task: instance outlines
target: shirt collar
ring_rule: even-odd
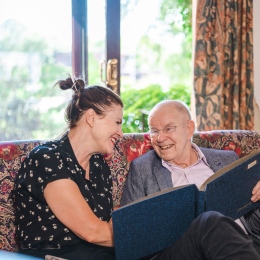
[[[210,166],[207,161],[206,158],[206,157],[200,149],[195,143],[191,143],[192,147],[194,148],[197,153],[198,157],[198,160],[203,160],[203,162],[207,165],[208,165],[209,168]]]

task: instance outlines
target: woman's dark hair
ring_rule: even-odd
[[[74,128],[81,117],[84,111],[91,108],[99,115],[105,115],[107,111],[107,108],[111,107],[114,104],[119,105],[123,107],[122,101],[117,93],[106,87],[99,86],[95,85],[91,86],[86,86],[85,82],[81,79],[76,79],[74,80],[70,77],[65,80],[61,80],[56,83],[55,86],[57,85],[63,90],[72,89],[73,91],[72,99],[70,100],[65,112],[65,118],[67,122],[70,129]]]

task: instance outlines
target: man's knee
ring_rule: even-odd
[[[208,211],[199,215],[194,221],[195,223],[198,222],[198,224],[213,224],[217,222],[222,220],[226,220],[229,219],[229,218],[218,212],[212,211]]]
[[[193,228],[202,232],[209,231],[209,230],[212,231],[216,228],[219,229],[227,227],[234,227],[236,224],[231,218],[227,217],[222,214],[218,212],[212,211],[207,211],[198,216],[192,223]]]
[[[221,231],[229,232],[233,234],[239,234],[243,236],[245,235],[245,233],[242,229],[233,219],[222,214],[218,212],[212,211],[207,211],[209,212],[205,212],[200,215],[194,220],[192,224],[192,228],[195,231],[199,232],[200,235],[204,235],[207,233],[213,233],[215,234]]]

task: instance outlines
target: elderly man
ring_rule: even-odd
[[[196,184],[199,188],[204,181],[216,171],[229,164],[238,158],[236,154],[232,151],[221,151],[212,149],[200,148],[192,142],[192,138],[195,128],[195,124],[192,120],[188,107],[183,102],[172,100],[167,100],[159,103],[151,110],[148,119],[151,141],[154,150],[147,153],[132,161],[127,179],[125,184],[121,202],[121,206],[153,193],[172,187],[188,184]],[[190,228],[179,241],[170,248],[158,255],[156,259],[253,259],[249,251],[257,255],[255,259],[260,259],[260,254],[255,252],[258,248],[253,249],[251,241],[246,233],[260,232],[255,220],[260,217],[259,209],[250,215],[242,219],[243,225],[239,219],[237,222],[240,227],[232,220],[218,213],[210,212],[201,214],[192,224]],[[257,201],[260,197],[260,182],[255,187],[253,191],[252,201]],[[212,217],[212,221],[210,225],[205,224],[205,218],[208,214]],[[243,243],[246,243],[246,248],[251,249],[245,253]]]

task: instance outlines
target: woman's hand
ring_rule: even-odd
[[[113,226],[112,217],[109,222],[109,225],[110,223],[112,230],[113,228]]]
[[[112,240],[113,238],[114,240],[113,234],[113,226],[112,217],[109,222],[109,224],[111,228],[112,236]],[[114,241],[113,239],[113,244],[114,242]]]

